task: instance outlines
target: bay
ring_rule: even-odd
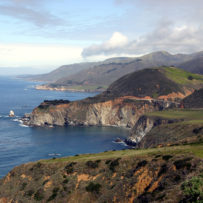
[[[27,127],[19,123],[19,118],[25,114],[30,112],[44,100],[65,99],[73,101],[96,95],[98,93],[69,92],[67,91],[63,92],[55,91],[37,90],[33,87],[39,83],[20,80],[12,77],[0,77],[0,179],[4,176],[14,167],[23,163],[50,158],[55,154],[56,154],[60,157],[86,153],[96,153],[108,150],[117,150],[127,148],[124,145],[113,142],[117,137],[124,138],[127,136],[128,132],[124,129],[109,127],[61,127],[49,128]],[[10,109],[14,111],[17,117],[13,118],[8,117]]]

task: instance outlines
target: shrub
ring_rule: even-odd
[[[167,161],[173,157],[174,156],[169,155],[166,155],[162,156],[162,159],[166,161]]]
[[[108,164],[112,161],[110,160],[106,160],[105,164],[109,165]]]
[[[203,201],[203,179],[200,175],[199,177],[194,177],[190,180],[189,181],[185,181],[181,186],[182,191],[185,196],[183,201],[188,202],[199,202],[199,203]]]
[[[34,198],[36,201],[41,201],[44,197],[44,193],[42,189],[40,189],[35,193]]]
[[[101,186],[100,184],[96,183],[96,184],[92,182],[91,181],[88,185],[87,187],[86,185],[86,191],[88,192],[97,193],[98,194],[100,190]]]
[[[136,170],[142,167],[146,166],[147,162],[148,161],[144,160],[142,161],[141,161],[137,164],[136,169]]]
[[[25,196],[30,196],[30,197],[34,194],[34,190],[29,190],[25,192]]]
[[[94,161],[87,161],[86,164],[89,168],[97,168],[98,166],[99,161],[98,163],[98,161],[92,162]]]
[[[177,169],[181,169],[186,167],[188,170],[191,168],[191,163],[188,163],[188,161],[189,161],[193,158],[185,158],[187,159],[178,160],[174,162],[174,166],[175,165]]]
[[[76,163],[77,162],[72,162],[66,166],[65,169],[68,174],[73,173],[74,170],[73,167]]]
[[[22,183],[20,190],[23,191],[27,185],[27,183],[23,182],[25,183]]]
[[[58,187],[55,187],[52,192],[52,194],[48,199],[47,201],[50,201],[55,199],[58,193],[59,189]]]
[[[35,165],[36,168],[40,168],[42,164],[39,162]]]
[[[166,164],[162,165],[160,170],[158,174],[158,178],[159,177],[163,174],[167,172],[168,168]]]
[[[69,179],[66,179],[62,182],[65,184],[67,184],[69,181]]]
[[[188,76],[188,80],[193,80],[193,78],[190,74],[190,76]]]
[[[109,166],[109,169],[113,172],[115,172],[115,167],[119,165],[119,162],[120,158],[117,159],[112,161],[111,162]]]

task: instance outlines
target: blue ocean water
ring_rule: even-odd
[[[85,98],[90,96],[94,96],[96,93],[63,92],[53,91],[35,90],[33,86],[37,84],[33,82],[23,81],[18,79],[5,77],[0,77],[0,178],[7,174],[13,167],[24,163],[41,159],[51,158],[52,154],[57,153],[61,156],[66,156],[84,153],[95,153],[107,150],[120,149],[127,148],[124,145],[112,142],[118,137],[123,138],[127,137],[127,131],[123,129],[108,127],[67,127],[45,128],[28,127],[24,126],[17,119],[27,113],[31,112],[33,108],[37,106],[44,100],[61,99],[76,100]],[[8,115],[10,110],[14,110],[14,111],[18,118],[11,118]]]

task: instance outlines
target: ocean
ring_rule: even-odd
[[[44,100],[65,99],[73,101],[96,95],[97,93],[70,92],[66,91],[66,92],[40,90],[33,89],[35,85],[41,83],[20,80],[13,77],[0,77],[0,179],[4,176],[14,167],[23,163],[44,159],[48,159],[54,156],[61,157],[86,153],[96,153],[108,150],[118,150],[125,149],[126,145],[115,143],[114,140],[118,137],[123,139],[128,135],[128,130],[112,127],[58,127],[52,128],[28,127],[19,122],[19,118],[23,116],[25,113],[29,113]],[[11,109],[14,110],[16,117],[11,119],[8,115]]]

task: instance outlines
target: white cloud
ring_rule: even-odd
[[[1,58],[0,63],[0,67],[33,67],[37,68],[52,67],[57,67],[61,65],[66,64],[78,62],[82,60],[81,55],[82,48],[78,46],[49,45],[33,44],[0,44],[0,56]]]
[[[177,26],[170,22],[164,21],[159,24],[152,32],[136,38],[135,40],[127,41],[127,37],[125,43],[122,43],[117,46],[111,47],[113,46],[107,46],[111,40],[111,39],[107,42],[103,43],[99,45],[95,45],[85,48],[82,53],[83,57],[88,57],[98,55],[116,55],[120,56],[121,54],[126,55],[138,55],[148,53],[154,51],[164,50],[168,51],[172,53],[189,53],[203,50],[203,27],[199,26],[195,27],[196,26],[191,26],[185,25]],[[123,35],[120,33],[121,37]]]
[[[114,32],[110,39],[107,41],[99,45],[93,45],[89,47],[88,48],[83,50],[82,55],[82,56],[87,57],[93,55],[100,55],[102,52],[104,55],[108,55],[108,53],[110,53],[114,52],[114,51],[119,49],[128,44],[128,38],[122,34],[118,32]]]

